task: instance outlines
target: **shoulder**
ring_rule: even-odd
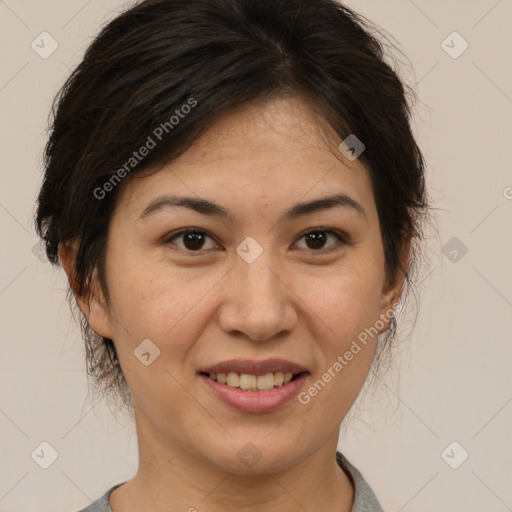
[[[112,512],[109,501],[110,495],[114,490],[123,483],[119,483],[109,489],[100,497],[85,508],[75,512]]]
[[[354,488],[354,501],[351,512],[385,512],[372,489],[359,470],[348,461],[342,453],[336,451],[336,458],[340,466],[348,474],[352,481]]]

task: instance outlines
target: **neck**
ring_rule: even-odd
[[[230,511],[259,512],[271,510],[286,512],[301,510],[312,512],[350,512],[354,497],[354,491],[349,479],[335,459],[338,431],[336,430],[322,446],[301,458],[299,454],[290,454],[290,465],[278,471],[264,471],[242,474],[220,468],[198,454],[184,450],[183,444],[162,436],[136,416],[139,453],[139,468],[134,478],[111,493],[110,501],[113,511],[133,512],[141,510],[207,512]]]

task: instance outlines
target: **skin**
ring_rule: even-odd
[[[122,368],[134,398],[140,465],[134,478],[111,493],[113,511],[201,511],[350,511],[355,491],[335,459],[340,424],[354,402],[368,374],[377,343],[376,335],[307,405],[294,399],[276,412],[260,414],[238,412],[218,400],[197,374],[198,369],[227,359],[283,357],[303,365],[311,372],[302,390],[307,390],[350,346],[360,333],[373,325],[399,301],[404,279],[385,283],[384,256],[375,202],[367,170],[359,160],[349,161],[336,149],[341,139],[302,100],[290,97],[247,105],[223,117],[184,154],[152,175],[124,183],[110,226],[106,257],[106,278],[109,295],[108,305],[99,292],[90,301],[76,297],[93,330],[114,340]],[[232,211],[236,220],[221,219],[183,208],[166,208],[138,220],[146,205],[163,193],[204,197]],[[350,208],[334,207],[290,221],[278,219],[284,211],[296,204],[336,193],[346,193],[363,206],[366,218]],[[324,227],[348,234],[351,244],[345,245],[328,233],[324,245],[308,242],[305,232]],[[150,366],[143,365],[133,353],[142,340],[149,338],[162,351]],[[247,263],[235,250],[248,235],[254,238],[264,251],[253,263]],[[181,235],[168,242],[170,235],[190,226],[202,230],[208,235],[202,247]],[[254,466],[246,467],[236,454],[250,441],[262,456]],[[76,246],[61,244],[60,257],[70,280]],[[388,316],[379,332],[389,329]]]

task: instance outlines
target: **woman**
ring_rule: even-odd
[[[99,389],[121,398],[135,415],[140,463],[135,477],[110,489],[83,511],[199,510],[381,512],[382,506],[361,473],[337,449],[339,426],[397,331],[393,312],[399,310],[404,286],[410,284],[421,245],[421,226],[428,210],[423,159],[409,126],[410,112],[403,83],[385,61],[382,48],[360,16],[332,0],[145,0],[123,13],[103,28],[60,93],[45,154],[45,178],[39,195],[36,225],[52,264],[62,263],[80,311],[89,371]]]

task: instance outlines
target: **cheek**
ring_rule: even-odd
[[[305,406],[310,413],[304,420],[307,425],[315,423],[315,418],[321,417],[327,426],[334,425],[344,417],[358,396],[370,369],[378,339],[376,333],[370,329],[379,318],[380,292],[377,277],[369,272],[362,273],[345,273],[318,288],[314,294],[310,292],[308,305],[315,314],[315,323],[319,330],[314,335],[322,357],[317,373],[299,398],[299,402]]]
[[[109,287],[118,339],[131,338],[130,346],[147,338],[154,339],[155,343],[178,350],[189,339],[194,339],[194,332],[202,329],[201,318],[207,319],[208,296],[215,298],[215,288],[222,280],[225,270],[221,269],[207,271],[203,268],[175,269],[159,262],[131,259],[128,254],[117,258],[116,264],[109,269]],[[282,276],[293,292],[288,299],[293,302],[301,321],[307,322],[315,339],[326,340],[333,350],[343,349],[340,345],[348,342],[378,319],[380,308],[381,272],[379,262],[365,251],[354,251],[353,255],[329,270],[318,267],[308,272],[291,271]],[[216,305],[219,301],[210,304],[210,309]]]
[[[127,264],[120,263],[112,270],[110,292],[115,327],[116,339],[120,354],[125,352],[125,359],[131,358],[134,349],[145,339],[150,339],[161,351],[161,360],[178,368],[194,340],[199,339],[203,326],[199,323],[206,315],[204,308],[208,295],[214,292],[216,285],[223,275],[217,271],[207,272],[198,268],[196,277],[190,269],[186,271],[175,270],[165,265],[140,261]]]
[[[341,349],[342,345],[355,337],[366,328],[375,323],[379,316],[381,292],[381,274],[374,268],[361,265],[342,268],[321,279],[301,279],[299,295],[314,314],[318,320],[318,326],[323,328],[322,336],[317,339],[329,339],[334,349]]]
[[[199,338],[202,329],[197,324],[198,304],[203,296],[210,290],[218,279],[213,276],[200,281],[196,280],[193,285],[179,273],[165,277],[161,271],[155,273],[153,265],[144,264],[119,265],[111,272],[110,300],[114,306],[115,343],[124,375],[136,402],[143,405],[144,409],[157,421],[161,421],[164,430],[166,422],[190,406],[190,397],[186,391],[185,379],[190,370],[187,364],[187,355],[194,341]],[[149,352],[146,365],[141,354]],[[161,410],[161,404],[166,404],[165,410]]]
[[[380,317],[381,277],[377,267],[361,265],[343,269],[324,282],[304,281],[303,286],[303,296],[308,298],[303,300],[314,314],[315,331],[314,336],[323,357],[321,373],[329,371],[325,378],[332,391],[336,401],[351,397],[355,398],[369,370],[378,339],[376,331],[372,328]],[[329,399],[327,392],[323,399]]]

